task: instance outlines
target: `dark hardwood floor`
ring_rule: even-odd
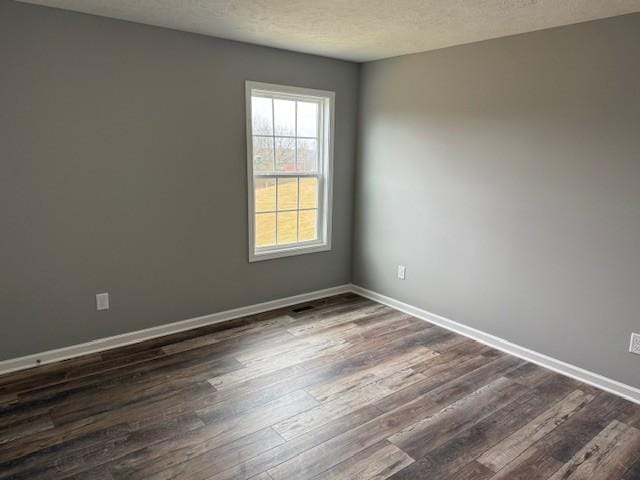
[[[0,479],[78,479],[87,480],[150,479],[229,480],[366,479],[623,480],[640,479],[640,406],[541,368],[360,297],[348,294],[207,327],[0,377]]]

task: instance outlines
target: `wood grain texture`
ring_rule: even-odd
[[[510,463],[528,448],[566,421],[574,413],[592,400],[593,396],[580,391],[576,390],[550,408],[523,427],[493,447],[478,458],[478,462],[497,472]]]
[[[550,480],[588,480],[597,475],[603,478],[618,478],[626,472],[640,452],[640,431],[619,421],[613,421],[557,472],[552,476]]]
[[[367,480],[376,479],[381,480],[385,479],[406,466],[413,463],[413,459],[404,452],[395,446],[383,441],[364,450],[315,477],[315,480]]]
[[[500,470],[498,474],[492,477],[492,480],[538,480],[547,479],[555,473],[563,465],[551,456],[547,455],[544,451],[532,447],[526,450],[506,467]]]
[[[87,480],[349,480],[396,479],[517,480],[638,480],[640,476],[640,407],[633,404],[353,294],[344,294],[177,334],[0,377],[0,479]]]

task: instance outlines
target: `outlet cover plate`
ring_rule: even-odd
[[[397,268],[397,275],[398,279],[403,280],[405,280],[406,276],[406,267],[403,265],[398,265]]]
[[[629,350],[632,353],[640,355],[640,334],[636,333],[632,333],[631,338]]]
[[[97,310],[108,310],[109,308],[109,294],[107,293],[98,293],[100,294],[96,294],[96,306]]]

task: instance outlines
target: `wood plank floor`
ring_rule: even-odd
[[[58,479],[109,480],[164,479],[215,480],[367,479],[622,480],[640,479],[640,406],[559,375],[350,293],[304,304],[0,377],[0,479]]]

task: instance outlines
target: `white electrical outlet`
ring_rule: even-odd
[[[406,267],[403,265],[398,265],[397,270],[397,275],[398,279],[405,280],[406,272]]]
[[[640,355],[640,334],[636,333],[632,333],[631,338],[629,350],[632,353]]]
[[[107,293],[98,293],[100,294],[96,294],[96,304],[97,310],[108,310],[109,308],[109,294]]]

